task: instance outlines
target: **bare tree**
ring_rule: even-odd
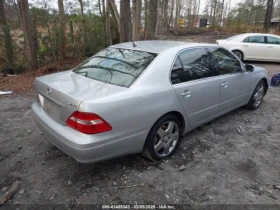
[[[174,27],[175,25],[174,30],[177,31],[178,29],[178,21],[180,17],[179,18],[180,14],[181,4],[181,0],[176,0],[176,7],[175,18],[175,22]]]
[[[131,16],[130,5],[130,1],[126,0],[121,0],[120,3],[120,27],[121,25],[120,32],[120,41],[122,42],[126,42],[131,41],[131,31],[132,33],[131,26]]]
[[[217,6],[218,0],[214,0],[213,4],[212,2],[213,9],[212,22],[213,22],[212,24],[215,28],[216,24],[216,20]]]
[[[163,17],[162,18],[162,26],[161,33],[166,34],[169,29],[169,25],[168,21],[169,23],[168,16],[168,1],[163,1],[162,8]]]
[[[29,69],[32,70],[36,70],[38,66],[37,59],[36,47],[34,43],[34,40],[32,34],[32,29],[30,20],[29,7],[28,0],[18,0],[18,4],[19,6],[21,19],[22,27],[24,34],[25,42],[27,49],[27,54],[29,65]]]
[[[273,10],[274,0],[267,0],[266,12],[265,15],[264,25],[264,29],[267,33],[268,32],[270,28],[270,24],[273,12]]]
[[[173,23],[173,15],[174,11],[173,13],[174,9],[174,5],[175,1],[174,3],[175,0],[172,0],[171,3],[171,8],[169,20],[168,31],[168,33],[170,33],[170,29],[169,28],[171,25],[172,24],[172,26],[174,26],[172,23]]]
[[[120,15],[118,11],[117,7],[114,0],[108,0],[109,2],[110,7],[112,12],[113,17],[118,27],[119,34],[120,36],[120,41],[121,39],[121,26],[120,19]]]
[[[223,20],[224,10],[225,4],[225,0],[222,0],[221,4],[221,8],[219,20],[219,26],[223,26]]]
[[[79,0],[80,7],[81,11],[82,20],[84,23],[84,7],[83,0]]]
[[[58,0],[59,17],[59,45],[60,43],[59,51],[60,61],[62,62],[64,60],[65,56],[65,23],[64,7],[63,0]]]
[[[145,5],[144,3],[145,13],[145,19],[144,34],[144,35],[145,40],[148,36],[148,27],[149,23],[148,10],[148,0],[144,0]]]
[[[149,8],[150,19],[149,36],[150,39],[154,39],[155,37],[156,28],[157,22],[157,0],[150,0],[150,10]]]
[[[139,40],[140,40],[141,23],[141,14],[142,0],[133,0],[133,11],[134,9],[133,16],[133,39],[134,41]]]
[[[109,0],[106,1],[105,17],[105,31],[106,41],[106,45],[108,46],[112,45],[111,29],[110,19],[109,4]]]
[[[4,37],[5,60],[6,60],[8,65],[11,66],[12,66],[14,62],[13,55],[13,50],[12,41],[10,33],[10,29],[7,23],[4,6],[5,0],[0,0],[0,29],[2,29]]]

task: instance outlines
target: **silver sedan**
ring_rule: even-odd
[[[266,69],[250,65],[245,65],[232,53],[217,45],[167,41],[140,41],[133,43],[125,43],[114,45],[103,50],[71,70],[50,75],[39,77],[34,82],[38,97],[38,101],[32,104],[32,113],[37,123],[49,141],[66,153],[82,163],[95,162],[129,154],[140,153],[153,160],[160,160],[171,156],[177,147],[181,136],[195,128],[239,107],[245,106],[249,109],[254,110],[260,106],[269,86]]]

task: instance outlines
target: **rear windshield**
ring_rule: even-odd
[[[92,57],[88,59],[73,69],[74,73],[80,74],[86,77],[106,83],[125,87],[129,87],[140,75],[154,59],[156,56],[156,54],[147,52],[131,50],[130,49],[110,48],[110,47],[101,51]]]
[[[237,35],[230,37],[225,40],[229,41],[233,40],[242,36],[243,35]]]

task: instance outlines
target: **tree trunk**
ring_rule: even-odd
[[[140,40],[141,24],[141,14],[142,0],[133,0],[133,4],[135,7],[133,8],[135,8],[134,12],[134,16],[133,21],[134,19],[133,26],[133,40],[135,41]]]
[[[119,33],[120,38],[121,36],[121,29],[120,16],[116,5],[114,0],[108,0],[109,2],[112,13],[114,19],[117,24]]]
[[[126,0],[120,0],[120,21],[121,25],[120,32],[120,42],[126,42],[131,41],[131,16],[130,5],[130,1]]]
[[[216,25],[216,17],[217,5],[217,1],[219,0],[214,0],[214,4],[213,13],[213,19],[212,17],[213,23],[213,27],[217,26]]]
[[[225,0],[222,0],[222,6],[220,15],[219,26],[222,27],[223,25],[223,20],[224,8]]]
[[[209,18],[210,26],[214,25],[213,24],[213,1],[211,0],[210,7],[211,7],[210,10],[210,16]]]
[[[270,28],[270,24],[272,16],[273,10],[274,0],[267,0],[267,4],[265,16],[264,25],[264,29],[267,33],[268,32]]]
[[[145,8],[145,24],[144,28],[145,26],[144,31],[144,39],[147,39],[148,35],[148,27],[149,23],[148,20],[149,22],[148,13],[148,0],[144,0],[145,2],[145,6],[144,4]]]
[[[106,45],[108,46],[112,45],[111,29],[110,19],[109,6],[109,1],[107,0],[106,3],[105,18],[105,29],[106,41]]]
[[[29,69],[32,70],[36,70],[38,66],[37,59],[36,46],[35,48],[34,40],[32,34],[32,28],[30,20],[29,7],[28,0],[18,0],[18,4],[20,9],[21,20],[23,32],[24,32],[25,42],[27,49],[27,54],[29,65]]]
[[[180,0],[176,0],[176,7],[175,20],[175,24],[174,22],[175,28],[174,29],[177,33],[178,27],[178,22],[179,14],[180,10],[179,12],[180,4]]]
[[[82,21],[84,21],[84,13],[83,4],[83,0],[79,0],[79,1],[81,12]]]
[[[107,35],[108,31],[107,33],[106,22],[106,9],[105,0],[102,0],[102,10],[103,16],[102,17],[104,30],[105,34],[104,39],[105,39],[105,43],[107,46],[107,40],[108,38],[107,37],[108,33]]]
[[[83,0],[79,0],[80,8],[81,12],[82,24],[82,38],[81,36],[82,42],[86,43],[87,42],[86,39],[86,25],[84,15],[84,7]]]
[[[150,16],[150,20],[149,35],[149,39],[154,39],[155,37],[156,28],[157,20],[157,0],[150,0],[150,11],[149,9]]]
[[[65,26],[64,13],[64,9],[63,0],[58,0],[59,17],[59,54],[60,62],[64,62],[63,61],[65,57]]]
[[[163,14],[162,13],[162,2],[163,4],[162,0],[158,0],[157,3],[157,17],[156,26],[156,30],[155,34],[161,33],[162,23]]]
[[[172,23],[173,21],[174,5],[174,1],[176,0],[172,0],[171,4],[171,8],[169,21],[168,30],[168,34],[170,33],[170,29],[171,23],[173,28],[174,28],[174,26]]]
[[[73,21],[71,21],[69,22],[70,26],[70,39],[73,44],[74,42],[74,32],[73,25]]]
[[[98,6],[99,12],[101,17],[103,17],[103,13],[101,7],[101,0],[98,0]]]
[[[0,29],[2,29],[4,37],[4,44],[5,56],[8,63],[8,65],[12,67],[14,62],[13,50],[12,41],[10,33],[10,29],[7,23],[4,6],[5,0],[0,0]]]
[[[162,10],[163,15],[162,26],[161,33],[163,34],[167,34],[168,29],[169,31],[168,21],[169,23],[168,18],[168,1],[163,1],[163,7],[162,5],[163,11]]]

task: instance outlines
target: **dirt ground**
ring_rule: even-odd
[[[17,193],[9,200],[7,204],[94,204],[98,203],[133,204],[163,204],[275,204],[280,205],[280,134],[279,126],[280,122],[280,88],[270,88],[260,108],[254,112],[241,108],[195,130],[184,136],[178,149],[173,157],[163,162],[151,162],[139,155],[128,156],[99,163],[86,165],[79,164],[46,141],[44,136],[35,123],[30,112],[30,105],[36,100],[34,92],[22,94],[13,94],[5,96],[0,96],[0,197],[5,193],[6,187],[10,187],[14,181],[20,181],[21,186]],[[202,42],[213,42],[217,36],[193,36],[168,37],[169,39]],[[270,75],[280,71],[280,64],[274,63],[256,63],[256,65],[263,66],[268,70]],[[237,132],[238,125],[244,129],[243,135]]]

